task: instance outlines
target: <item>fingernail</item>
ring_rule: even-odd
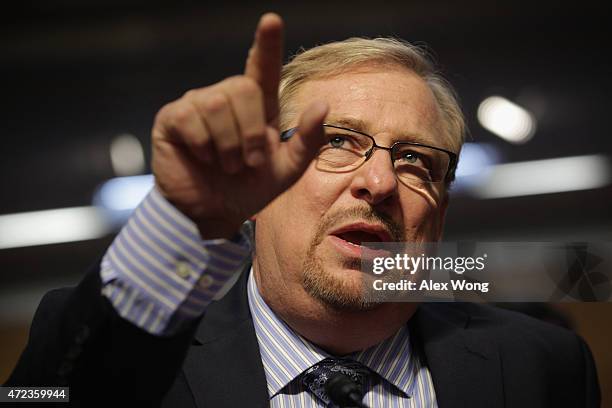
[[[247,161],[249,165],[254,167],[263,164],[265,160],[265,157],[263,151],[258,149],[259,150],[253,150],[248,153],[247,157]]]

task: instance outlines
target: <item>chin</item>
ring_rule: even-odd
[[[381,303],[366,300],[366,286],[372,278],[360,270],[360,260],[346,260],[335,265],[325,265],[315,258],[311,258],[306,261],[303,269],[302,282],[305,291],[324,306],[336,311],[367,311],[375,309]]]

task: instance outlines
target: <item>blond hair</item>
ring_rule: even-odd
[[[324,44],[298,53],[282,70],[279,94],[279,101],[281,108],[280,126],[285,129],[293,113],[290,108],[291,101],[302,84],[309,80],[334,76],[363,65],[399,66],[411,70],[424,80],[430,88],[437,102],[443,121],[443,139],[452,150],[458,153],[465,139],[466,128],[464,118],[455,93],[451,86],[436,69],[434,64],[423,49],[404,41],[393,38],[350,38],[346,40]]]

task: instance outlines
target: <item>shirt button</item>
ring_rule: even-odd
[[[199,285],[202,288],[208,288],[213,283],[213,279],[212,277],[208,275],[205,275],[200,278]]]
[[[191,270],[188,264],[184,262],[178,262],[176,268],[176,274],[180,277],[184,279],[186,279],[190,276],[191,272]]]

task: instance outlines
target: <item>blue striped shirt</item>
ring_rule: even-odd
[[[324,403],[306,389],[298,377],[307,369],[331,355],[313,344],[295,332],[274,313],[261,298],[251,270],[247,289],[249,304],[253,319],[267,381],[271,407],[325,407]],[[412,352],[408,328],[405,324],[393,336],[374,346],[344,357],[360,362],[379,375],[370,377],[366,385],[367,392],[363,400],[370,408],[387,407],[437,407],[432,380],[428,369],[422,365],[416,354]]]
[[[202,314],[210,302],[223,296],[235,281],[239,272],[250,259],[250,243],[243,234],[234,240],[202,240],[195,225],[184,215],[164,199],[154,188],[139,206],[108,249],[101,263],[102,292],[122,317],[152,334],[163,336],[172,335]],[[330,355],[296,333],[279,318],[261,298],[251,271],[248,286],[248,299],[258,341],[272,407],[323,407],[323,403],[303,387],[299,379],[302,372]],[[346,356],[362,363],[378,374],[369,381],[364,401],[370,407],[436,407],[436,402],[432,379],[428,370],[412,351],[408,329],[404,325],[395,335],[368,349]]]
[[[201,316],[210,302],[216,298],[220,298],[235,281],[235,277],[249,259],[250,246],[246,237],[242,236],[236,242],[224,239],[202,240],[194,223],[168,202],[157,190],[153,189],[134,212],[105,254],[101,264],[102,294],[107,297],[121,316],[149,333],[164,336],[173,335],[185,324]]]

